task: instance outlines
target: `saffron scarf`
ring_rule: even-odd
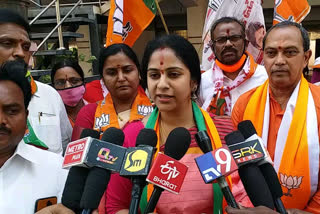
[[[253,75],[257,67],[257,63],[254,60],[253,56],[246,52],[245,52],[239,61],[234,65],[225,65],[220,62],[216,59],[216,65],[221,69],[215,69],[211,72],[215,72],[215,77],[212,84],[215,84],[215,91],[210,104],[207,109],[208,112],[218,115],[231,115],[231,100],[229,92],[243,83]],[[230,86],[224,86],[223,81],[224,76],[222,71],[234,72],[240,69],[245,63],[248,57],[250,61],[250,65],[249,69],[244,68],[244,72],[235,79]]]
[[[212,147],[214,150],[222,146],[219,134],[209,114],[198,106],[195,102],[192,101],[192,105],[193,113],[198,131],[206,130],[208,134],[211,141]],[[159,118],[159,111],[156,107],[150,116],[147,123],[145,127],[146,128],[154,129],[156,131],[158,138],[154,159],[156,156],[160,150],[160,141]],[[227,205],[225,200],[223,200],[223,196],[219,186],[217,183],[213,183],[214,201],[214,207],[213,214],[219,214],[223,213],[226,206]],[[153,189],[153,184],[148,184],[146,188],[144,188],[141,199],[140,203],[140,207],[142,214],[147,206],[147,203],[151,196]],[[186,154],[196,154],[194,153],[202,154],[202,151],[197,147],[193,148],[189,148]],[[231,180],[228,176],[228,183],[231,184]]]
[[[306,79],[302,76],[300,83],[296,87],[291,96],[287,104],[285,112],[278,131],[274,160],[274,166],[278,174],[279,178],[284,194],[282,200],[286,208],[291,208],[304,209],[310,199],[317,190],[318,182],[319,158],[319,140],[317,124],[317,116],[313,98]],[[243,120],[251,120],[257,131],[258,135],[262,137],[266,147],[268,138],[270,114],[269,93],[269,81],[267,80],[264,84],[257,88],[249,101],[244,113]]]
[[[26,76],[31,86],[31,94],[34,95],[37,91],[37,87],[36,83],[31,75],[30,71],[27,71]]]
[[[94,125],[94,129],[100,132],[103,132],[110,127],[113,127],[120,128],[118,121],[117,113],[114,107],[113,101],[109,92],[104,99],[104,100],[98,102],[98,105],[95,114]],[[130,118],[128,122],[131,122],[135,120],[140,120],[153,111],[153,108],[151,103],[149,99],[140,85],[138,88],[137,96],[136,96],[131,108],[130,114]]]

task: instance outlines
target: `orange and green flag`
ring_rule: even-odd
[[[273,25],[286,20],[292,21],[297,23],[301,23],[303,19],[307,16],[310,11],[311,8],[307,0],[275,0],[274,13]]]
[[[111,6],[109,14],[108,25],[106,40],[106,45],[108,46],[115,43],[124,43],[130,46],[132,46],[136,40],[147,26],[149,25],[155,16],[156,12],[156,6],[154,0],[110,0]]]

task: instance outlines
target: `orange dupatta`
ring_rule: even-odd
[[[309,90],[308,82],[302,77],[294,111],[287,138],[285,144],[278,172],[284,194],[282,200],[286,208],[291,208],[304,209],[310,199],[311,193],[310,172],[309,157],[307,131],[307,125],[306,121],[307,115],[308,94]],[[264,128],[263,125],[266,105],[269,85],[268,79],[264,84],[257,88],[249,101],[244,113],[243,120],[251,120],[257,131],[258,135],[262,137]],[[269,122],[266,124],[270,125]]]
[[[103,132],[110,127],[113,127],[120,128],[119,125],[118,120],[117,113],[114,107],[114,106],[110,93],[108,93],[104,100],[98,102],[98,105],[95,114],[94,126],[93,128],[99,132]],[[141,86],[139,86],[137,95],[132,105],[130,114],[130,118],[128,122],[131,122],[135,120],[140,120],[150,113],[152,112],[153,108],[151,103],[149,99]]]

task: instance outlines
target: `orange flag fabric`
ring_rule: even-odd
[[[273,25],[286,20],[292,21],[297,23],[301,23],[303,19],[307,16],[311,9],[310,5],[309,5],[307,0],[275,0],[274,14]]]
[[[106,40],[106,46],[117,43],[124,43],[130,46],[132,46],[136,40],[147,26],[149,25],[155,16],[156,12],[156,6],[154,0],[110,0],[111,6],[108,21],[108,26]]]

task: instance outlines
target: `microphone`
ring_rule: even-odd
[[[251,201],[254,206],[265,206],[271,208],[269,209],[274,209],[274,205],[271,193],[267,184],[259,168],[253,163],[257,158],[253,156],[251,158],[247,158],[256,153],[261,154],[262,150],[257,152],[254,148],[258,148],[253,146],[252,142],[244,142],[244,138],[240,131],[235,131],[228,134],[225,138],[225,140],[235,159],[238,163],[239,168],[238,171],[241,180]],[[258,156],[258,160],[264,157],[262,156]],[[256,143],[258,142],[255,142],[254,145],[261,145]]]
[[[123,147],[109,142],[122,142],[120,143],[122,144],[124,139],[124,135],[122,131],[113,127],[111,127],[105,131],[103,135],[106,133],[106,131],[110,129],[107,133],[109,133],[111,137],[107,138],[108,142],[104,141],[105,137],[103,136],[101,140],[95,139],[89,136],[90,137],[83,138],[73,142],[69,143],[66,149],[65,155],[63,163],[63,168],[68,168],[71,166],[91,167],[95,166],[117,172],[119,172],[127,149]]]
[[[164,189],[165,190],[178,194],[180,191],[182,184],[187,172],[188,167],[178,161],[184,156],[187,151],[189,147],[191,142],[191,138],[190,134],[188,130],[182,127],[179,127],[172,130],[169,134],[166,141],[165,145],[164,154],[159,152],[153,164],[149,174],[146,180],[150,183],[154,184],[154,189],[144,212],[145,214],[153,212],[160,197]]]
[[[102,168],[99,166],[95,166],[90,169],[85,185],[83,193],[81,199],[80,204],[80,208],[84,209],[81,214],[89,214],[94,209],[98,208],[101,199],[106,189],[110,179],[110,170],[107,168]],[[115,145],[122,146],[124,140],[124,136],[123,132],[119,129],[113,127],[109,127],[103,134],[101,140],[104,142],[110,142],[109,144],[113,143]],[[88,154],[88,157],[97,157],[97,153],[93,153],[99,151],[94,147],[90,147]],[[100,146],[97,147],[100,148]]]
[[[89,168],[77,167],[79,166],[74,166],[70,168],[66,182],[64,188],[62,196],[62,204],[77,213],[81,212],[80,211],[80,202],[82,194],[84,190],[86,180],[89,172]],[[93,137],[91,138],[99,137],[99,132],[96,131],[91,129],[84,129],[81,134],[79,138]]]
[[[120,176],[130,177],[133,185],[132,188],[131,201],[129,209],[129,214],[134,214],[138,213],[139,204],[143,188],[146,184],[145,180],[148,173],[150,169],[151,164],[155,147],[157,143],[157,136],[155,131],[152,129],[143,128],[139,133],[137,137],[136,143],[136,147],[132,147],[128,148],[120,171]]]
[[[208,135],[206,130],[201,130],[203,131],[199,131],[196,135],[195,133],[195,138],[198,145],[201,150],[204,154],[209,152],[213,150],[211,143],[211,141]]]
[[[282,189],[276,172],[274,168],[269,162],[265,161],[261,161],[257,163],[263,175],[271,193],[274,201],[275,207],[278,212],[282,214],[286,214],[287,213],[282,201],[281,198],[283,195]],[[251,139],[256,138],[260,139],[256,132],[255,128],[250,120],[246,120],[239,123],[238,126],[239,131],[241,132],[246,139]]]
[[[263,156],[263,158],[259,159],[258,157],[257,159],[253,161],[257,163],[256,164],[260,165],[264,163],[268,162],[272,163],[272,161],[267,150],[266,150],[262,140],[261,137],[258,136],[256,130],[254,126],[250,120],[246,120],[241,122],[238,124],[238,129],[244,137],[246,142],[252,141],[254,142],[258,141],[259,143],[260,144],[256,148],[252,147],[254,148],[249,152],[253,153],[256,149],[256,151],[260,151]],[[257,154],[258,156],[260,155],[258,154]]]
[[[225,178],[227,176],[238,169],[237,165],[230,152],[227,146],[223,146],[213,151],[212,152],[211,141],[206,132],[202,132],[200,135],[203,137],[196,137],[197,142],[200,148],[205,148],[202,150],[205,154],[195,159],[200,172],[205,182],[206,183],[210,183],[214,181],[217,181],[224,196],[227,202],[231,207],[235,208],[239,208],[238,204],[237,204]]]

